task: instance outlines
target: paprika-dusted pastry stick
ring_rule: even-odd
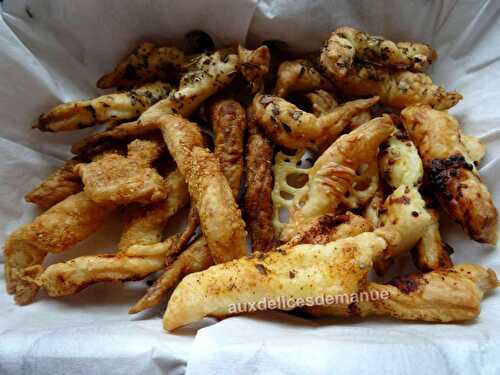
[[[83,189],[83,185],[79,176],[74,170],[74,167],[81,162],[78,158],[74,158],[66,161],[64,164],[48,177],[44,180],[35,188],[24,197],[26,201],[34,204],[43,209],[47,209],[62,201],[71,195],[78,193]]]
[[[222,172],[216,156],[204,147],[201,133],[197,125],[179,116],[171,115],[165,115],[158,120],[166,143],[170,152],[187,183],[191,198],[197,209],[200,219],[202,231],[206,239],[215,263],[223,262],[238,258],[246,254],[246,244],[244,224],[228,183]]]
[[[372,233],[363,233],[357,236],[332,242],[325,245],[298,245],[289,249],[265,253],[255,253],[251,256],[216,265],[204,271],[186,276],[173,292],[163,319],[164,328],[170,331],[201,319],[206,316],[222,317],[243,312],[238,310],[238,306],[254,306],[263,299],[274,302],[273,308],[266,304],[265,309],[276,309],[289,310],[295,306],[278,306],[277,302],[281,296],[296,300],[300,298],[304,302],[307,297],[322,295],[335,295],[358,292],[360,281],[365,280],[374,258],[380,254],[387,244],[382,238]]]
[[[426,105],[411,106],[402,111],[402,119],[409,136],[417,146],[424,165],[425,177],[428,186],[437,198],[441,205],[453,219],[461,225],[471,238],[477,241],[494,245],[497,241],[498,214],[489,191],[482,181],[461,139],[459,126],[457,120],[447,113],[435,110]]]
[[[337,304],[308,308],[308,312],[316,316],[347,317],[345,316],[363,317],[375,315],[389,316],[397,319],[433,322],[450,322],[472,320],[480,314],[480,303],[485,293],[500,286],[495,273],[492,269],[486,269],[478,265],[470,264],[461,264],[449,269],[442,269],[423,274],[418,274],[397,278],[386,284],[382,284],[371,282],[359,294],[360,301],[349,304]],[[370,299],[370,295],[377,298]]]

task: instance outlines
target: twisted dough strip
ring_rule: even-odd
[[[344,77],[352,65],[355,58],[388,67],[421,71],[428,67],[431,63],[437,59],[437,55],[436,51],[426,44],[410,42],[405,42],[395,43],[378,36],[373,36],[350,27],[340,27],[332,33],[322,51],[323,61],[328,69],[335,77],[340,78]]]

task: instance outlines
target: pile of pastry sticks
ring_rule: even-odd
[[[171,293],[163,324],[169,331],[207,316],[222,317],[237,313],[230,308],[266,300],[294,299],[296,306],[315,316],[386,315],[401,319],[448,322],[472,319],[478,315],[483,294],[499,285],[494,271],[473,264],[453,265],[450,247],[443,242],[439,228],[439,215],[446,215],[458,222],[473,240],[493,245],[497,242],[497,211],[476,167],[486,151],[477,138],[463,134],[457,120],[445,111],[461,100],[461,95],[438,86],[423,72],[438,56],[426,43],[394,42],[344,26],[331,34],[320,52],[296,59],[265,45],[253,50],[237,46],[191,54],[174,47],[160,47],[145,42],[96,83],[100,89],[120,89],[94,99],[64,103],[41,115],[33,127],[48,132],[71,131],[105,123],[107,127],[72,145],[74,156],[27,195],[25,199],[47,211],[12,233],[5,243],[6,286],[19,305],[32,302],[41,287],[52,297],[70,295],[96,282],[138,280],[157,274],[156,280],[129,312],[136,313],[158,304]],[[123,212],[124,222],[117,252],[76,258],[66,262],[42,267],[47,254],[66,251],[94,234],[117,209]],[[372,267],[382,277],[408,252],[419,272],[381,283],[368,280]],[[387,294],[386,300],[356,300],[328,305],[313,298],[322,295],[350,295],[373,291]],[[179,233],[165,237],[165,230],[174,215],[189,206],[186,225]],[[247,233],[251,243],[251,255],[247,255]]]

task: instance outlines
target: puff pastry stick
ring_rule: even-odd
[[[487,187],[482,182],[466,149],[461,140],[459,126],[457,120],[445,112],[438,111],[424,105],[407,107],[402,113],[403,122],[410,137],[416,145],[422,158],[424,166],[426,183],[450,217],[460,224],[473,240],[495,245],[497,241],[497,218],[498,214]]]
[[[436,51],[426,44],[411,42],[403,42],[395,43],[378,36],[373,36],[350,27],[340,27],[333,32],[327,41],[322,53],[322,61],[335,76],[339,78],[345,76],[352,65],[355,58],[388,67],[413,70],[422,71],[438,58]]]
[[[363,233],[357,236],[332,242],[325,245],[298,245],[290,249],[264,253],[254,253],[252,256],[213,266],[204,271],[186,276],[173,292],[163,319],[164,328],[170,331],[208,316],[223,317],[236,312],[231,308],[239,304],[257,304],[261,299],[277,300],[282,296],[295,299],[325,294],[334,295],[356,292],[360,286],[360,281],[365,280],[373,260],[386,247],[386,241],[372,233]],[[283,305],[282,310],[291,309]]]
[[[267,251],[272,248],[273,241],[275,236],[272,220],[273,220],[273,206],[271,197],[274,180],[272,167],[273,151],[272,146],[268,139],[262,134],[255,123],[252,111],[248,108],[247,115],[249,127],[249,135],[247,140],[245,162],[246,166],[244,204],[245,210],[245,217],[252,244],[253,251]]]
[[[166,98],[173,87],[167,83],[157,82],[139,87],[128,91],[104,95],[94,99],[69,102],[57,106],[48,112],[41,115],[33,127],[43,131],[55,132],[76,130],[93,126],[98,124],[107,123],[114,124],[136,118],[147,109],[158,101]]]
[[[52,252],[56,253],[64,251],[81,241],[85,239],[98,230],[116,206],[102,205],[98,204],[88,198],[84,191],[66,198],[39,216],[32,222],[21,227],[9,236],[4,247],[6,284],[8,292],[15,295],[15,299],[18,304],[27,304],[33,300],[38,290],[38,285],[24,280],[23,276],[35,277],[42,272],[41,264],[47,253]]]
[[[317,117],[310,113],[303,111],[293,104],[277,96],[257,94],[254,98],[252,106],[257,121],[272,140],[276,143],[291,149],[319,148],[323,149],[331,144],[350,123],[353,117],[377,103],[379,98],[361,99],[347,102],[335,108],[331,112]]]
[[[161,242],[164,229],[169,219],[189,203],[189,195],[187,186],[181,173],[176,169],[165,178],[165,186],[167,198],[163,201],[144,206],[129,208],[126,217],[122,234],[119,241],[118,250],[123,251],[134,245],[149,245]]]
[[[25,196],[26,201],[34,204],[43,209],[47,209],[62,201],[71,195],[78,193],[83,189],[83,185],[78,174],[74,172],[74,167],[82,161],[77,158],[74,158],[67,161],[53,173],[42,181],[40,184]]]
[[[238,68],[245,79],[249,82],[251,90],[253,93],[263,89],[263,78],[269,71],[269,69],[271,58],[270,52],[267,46],[261,46],[254,50],[249,50],[240,45],[238,47],[238,55],[239,59]]]
[[[290,94],[296,92],[308,92],[321,89],[324,90],[332,90],[333,86],[331,82],[320,74],[309,61],[302,59],[297,59],[299,60],[287,61],[280,64],[277,74],[277,80],[273,92],[277,96],[284,98]]]
[[[177,164],[187,183],[191,198],[197,209],[200,219],[202,231],[208,243],[214,262],[219,263],[238,258],[246,254],[246,237],[243,220],[236,204],[227,180],[222,173],[219,163],[216,156],[203,147],[203,141],[201,133],[196,125],[178,116],[170,115],[164,115],[159,121],[164,138],[170,152]]]
[[[285,227],[281,235],[281,240],[286,241],[296,232],[309,221],[325,214],[334,212],[351,186],[358,167],[376,157],[379,145],[395,130],[389,115],[371,120],[353,131],[337,139],[316,161],[308,173],[309,180],[305,190],[298,196],[294,198],[293,206],[290,210],[290,221]]]
[[[223,55],[219,50],[212,54],[199,56],[191,62],[190,70],[182,76],[178,89],[171,92],[167,98],[158,102],[143,112],[137,121],[121,124],[110,130],[94,134],[74,144],[71,151],[75,154],[81,154],[87,152],[101,143],[133,139],[144,135],[158,129],[157,119],[165,114],[177,113],[185,117],[190,116],[203,101],[230,83],[237,74],[238,56],[234,54]]]
[[[84,185],[84,190],[88,197],[100,204],[124,205],[136,202],[143,203],[150,203],[159,201],[166,198],[166,193],[163,179],[156,170],[151,167],[152,162],[160,156],[161,146],[158,142],[143,140],[135,140],[128,145],[128,156],[113,154],[107,154],[88,164],[79,164],[74,168],[81,177]]]
[[[246,116],[244,108],[236,101],[228,99],[224,99],[216,102],[210,107],[210,118],[214,135],[214,141],[215,147],[214,152],[219,161],[222,170],[227,179],[234,196],[237,197],[240,190],[243,171],[244,160],[243,156],[244,148],[244,135],[246,127]]]
[[[401,109],[407,106],[421,103],[430,105],[435,108],[440,110],[451,108],[462,99],[462,95],[455,91],[447,92],[444,88],[434,84],[431,78],[424,73],[416,73],[408,71],[402,71],[379,67],[366,63],[355,61],[345,76],[341,79],[334,80],[335,86],[341,91],[346,94],[354,96],[379,96],[382,104],[396,108]],[[325,69],[329,73],[328,68]]]
[[[117,65],[113,71],[101,77],[96,84],[98,88],[105,89],[115,87],[123,87],[135,85],[142,82],[157,80],[173,80],[178,77],[183,70],[183,65],[187,59],[183,52],[177,48],[173,47],[158,47],[148,41],[141,44],[126,58]]]
[[[363,292],[379,296],[383,293],[388,295],[388,299],[373,299],[365,298],[361,301],[347,305],[341,304],[314,307],[307,309],[311,314],[317,316],[325,316],[344,317],[348,316],[363,317],[374,315],[390,316],[397,319],[433,322],[450,322],[472,320],[480,314],[480,303],[485,293],[499,286],[495,272],[491,269],[486,269],[478,265],[470,264],[462,264],[449,269],[442,269],[424,274],[418,274],[397,278],[387,284],[369,283],[359,297],[363,296]]]

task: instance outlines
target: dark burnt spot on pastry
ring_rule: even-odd
[[[356,303],[352,302],[354,303],[349,304],[348,307],[349,315],[354,316],[360,316],[361,312],[359,308]]]
[[[268,273],[268,272],[264,265],[260,264],[255,264],[255,266],[259,273],[263,275],[267,275]]]
[[[417,290],[421,282],[422,278],[422,274],[414,274],[410,275],[398,277],[390,281],[389,284],[394,286],[398,288],[401,292],[405,294],[409,294]]]
[[[455,178],[459,176],[461,170],[473,171],[473,166],[467,163],[463,155],[453,155],[445,159],[435,159],[430,162],[428,168],[428,181],[431,188],[435,193],[440,193],[448,200],[452,200],[452,196],[448,189],[448,184],[452,178]]]

